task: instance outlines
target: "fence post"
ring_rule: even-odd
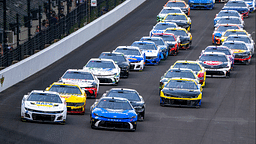
[[[30,0],[27,0],[27,7],[28,21],[28,40],[32,39],[31,38],[31,21],[30,12],[31,14],[30,7]]]
[[[48,22],[48,27],[52,26],[51,25],[51,0],[48,0],[48,12],[47,16]]]
[[[7,53],[8,55],[7,40],[7,36],[6,32],[7,28],[6,24],[7,20],[7,12],[6,14],[7,9],[6,0],[3,0],[3,55],[7,55],[7,60],[5,64],[4,62],[4,66],[8,66],[8,57]]]
[[[39,14],[39,32],[41,32],[41,18],[42,20],[41,11],[41,7],[40,5],[38,10]]]

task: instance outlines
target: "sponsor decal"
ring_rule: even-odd
[[[137,58],[129,58],[127,59],[133,60],[137,60]]]
[[[247,51],[245,50],[240,50],[236,49],[231,51],[235,52],[233,53],[242,53]]]
[[[203,63],[207,65],[213,65],[211,66],[220,65],[224,62],[216,61],[204,61]]]
[[[4,82],[4,78],[2,74],[2,78],[0,79],[1,85],[2,88]]]
[[[36,102],[35,105],[38,106],[51,107],[53,107],[53,104],[52,103],[42,102]]]

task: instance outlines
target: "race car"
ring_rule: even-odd
[[[199,79],[199,83],[200,83],[202,87],[204,87],[206,83],[205,81],[206,79],[206,72],[204,68],[199,62],[195,61],[181,60],[179,60],[175,62],[170,68],[183,68],[190,69],[196,74]]]
[[[96,98],[99,90],[99,81],[90,71],[86,71],[81,69],[68,69],[63,75],[60,79],[59,82],[69,83],[73,83],[78,84],[81,89],[85,91],[87,98]]]
[[[182,8],[174,7],[163,7],[163,8],[159,13],[157,16],[157,22],[158,22],[162,21],[165,16],[170,13],[175,13],[186,14],[180,9]]]
[[[141,51],[138,47],[130,46],[119,46],[112,52],[117,52],[122,53],[126,56],[130,63],[130,70],[137,70],[142,71],[144,69],[146,56],[145,57],[145,53]]]
[[[189,6],[185,1],[181,0],[170,0],[163,6],[166,7],[174,7],[181,8],[181,9],[188,17],[190,14],[190,7]]]
[[[90,70],[93,74],[94,75],[99,79],[100,83],[100,84],[111,85],[118,85],[118,84],[120,80],[120,75],[121,71],[118,65],[111,59],[92,58],[91,58],[83,68],[83,70]]]
[[[223,46],[225,46],[229,48],[234,52],[235,58],[235,63],[237,63],[250,64],[251,58],[252,57],[251,53],[249,49],[245,43],[241,41],[225,41],[223,44]]]
[[[222,10],[217,14],[216,15],[214,19],[214,26],[216,24],[218,20],[222,17],[231,17],[229,16],[241,18],[241,20],[243,20],[243,16],[238,12],[235,10]]]
[[[121,71],[120,73],[120,77],[124,77],[128,78],[129,77],[130,63],[128,59],[124,56],[124,54],[116,52],[102,52],[99,57],[101,59],[112,59],[119,67]]]
[[[233,24],[222,24],[220,25],[216,28],[215,29],[212,35],[212,44],[216,44],[220,45],[221,44],[221,40],[220,39],[225,31],[229,29],[240,29],[242,30],[242,28],[241,28],[237,25]]]
[[[47,122],[51,122],[56,123],[65,124],[66,120],[67,113],[67,109],[65,99],[61,98],[59,94],[55,92],[51,92],[39,90],[33,90],[33,91],[23,97],[21,105],[21,120],[24,121],[30,121]]]
[[[233,69],[234,65],[234,60],[235,56],[233,51],[227,47],[225,46],[207,46],[204,51],[203,49],[200,56],[205,52],[221,52],[226,54],[229,58],[231,62],[231,69]]]
[[[197,76],[191,69],[181,68],[171,68],[169,69],[168,69],[162,77],[161,77],[159,86],[159,90],[160,92],[163,88],[165,84],[166,85],[168,81],[172,78],[178,77],[181,78],[187,78],[195,80],[199,85],[199,80]]]
[[[249,10],[248,6],[244,1],[240,0],[231,0],[233,1],[228,1],[224,6],[222,9],[223,10],[235,10],[239,12],[239,13],[243,15],[243,17],[249,17],[249,12],[250,8]]]
[[[256,0],[243,0],[248,6],[249,10],[250,8],[249,12],[251,12],[251,13],[255,11],[256,9]]]
[[[103,97],[97,101],[91,106],[90,111],[91,111],[90,116],[91,129],[100,128],[109,129],[124,130],[135,131],[137,126],[137,115],[135,110],[131,104],[130,104],[129,100],[125,98],[111,97]]]
[[[163,106],[171,106],[190,107],[195,107],[199,108],[201,105],[201,101],[203,96],[202,92],[202,88],[195,80],[186,78],[171,78],[160,92],[160,105]]]
[[[85,91],[80,88],[77,84],[67,83],[54,82],[54,83],[50,85],[50,86],[46,88],[46,91],[49,91],[58,92],[62,98],[65,98],[67,105],[66,103],[67,109],[67,113],[71,113],[84,114],[85,112],[86,100],[86,96],[87,98]]]
[[[245,43],[249,49],[251,53],[252,56],[254,56],[254,48],[255,44],[252,38],[246,35],[242,35],[236,34],[238,35],[229,35],[225,41],[223,42],[228,41],[241,41],[245,42]]]
[[[169,52],[167,53],[170,55],[176,56],[177,55],[180,48],[180,38],[179,36],[175,37],[175,35],[171,33],[157,33],[152,36],[153,37],[161,37],[168,45]]]
[[[143,121],[145,118],[145,110],[146,106],[145,101],[144,101],[142,96],[140,96],[138,92],[134,89],[120,88],[113,88],[103,94],[103,97],[115,97],[124,98],[128,99],[135,110],[137,114],[137,117],[139,121]]]
[[[162,33],[168,28],[177,28],[178,26],[176,23],[172,22],[158,22],[149,33],[149,36],[151,36],[156,33]]]
[[[252,36],[248,33],[247,32],[246,30],[236,29],[230,29],[226,30],[223,34],[220,39],[221,44],[226,40],[229,35],[245,35],[250,37]]]
[[[199,63],[204,67],[206,71],[206,75],[215,76],[223,76],[227,78],[230,77],[231,65],[232,64],[230,60],[226,54],[221,52],[204,52],[199,58]]]
[[[188,0],[188,3],[191,9],[213,9],[215,4],[215,0],[202,0],[204,1],[200,0]]]
[[[227,17],[222,17],[218,20],[214,26],[215,28],[222,24],[235,24],[239,26],[239,27],[243,29],[245,25],[244,21],[240,18],[238,17],[229,16]]]
[[[131,46],[134,46],[139,47],[140,50],[144,52],[146,57],[145,62],[146,65],[158,65],[160,63],[161,57],[161,51],[159,47],[158,48],[154,42],[146,41],[136,41],[134,42],[133,42]]]
[[[165,30],[164,33],[173,33],[176,37],[179,36],[180,38],[180,48],[183,49],[189,49],[191,47],[192,41],[192,37],[191,33],[189,33],[186,29],[182,28],[169,28]]]
[[[153,37],[145,36],[141,38],[140,41],[150,41],[155,43],[157,47],[159,47],[161,51],[161,60],[165,60],[167,59],[169,54],[168,55],[169,51],[169,48],[167,43],[160,37]]]
[[[185,28],[188,31],[192,30],[191,29],[191,19],[189,17],[188,18],[186,14],[174,13],[170,13],[166,15],[162,21],[163,22],[172,22],[176,23],[179,27]]]

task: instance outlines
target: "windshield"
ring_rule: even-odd
[[[181,36],[187,36],[189,35],[185,32],[187,31],[181,30],[166,30],[165,33],[173,33],[174,35]]]
[[[221,12],[216,16],[218,17],[231,16],[240,17],[240,14],[237,12],[238,13],[234,12]]]
[[[243,2],[237,2],[233,1],[232,3],[231,1],[225,4],[227,5],[224,6],[235,7],[247,7],[245,3]]]
[[[166,6],[169,7],[185,7],[185,4],[182,2],[168,2]]]
[[[227,31],[224,35],[225,37],[229,37],[228,36],[233,34],[240,35],[247,35],[245,32],[241,31]]]
[[[174,41],[175,42],[176,41],[174,36],[170,35],[153,35],[153,37],[160,37],[165,41]]]
[[[139,96],[135,91],[123,90],[111,90],[111,91],[107,93],[106,97],[116,97],[125,98],[129,100],[130,101],[140,101],[140,97]]]
[[[102,53],[99,57],[99,58],[112,59],[113,61],[120,62],[125,62],[126,60],[123,54],[119,54],[107,53]]]
[[[109,61],[103,61],[91,60],[86,66],[86,67],[97,68],[115,68],[115,64],[114,66],[113,62]]]
[[[136,49],[131,49],[123,48],[119,48],[115,50],[115,52],[119,52],[124,54],[125,55],[138,55],[139,56],[140,55],[140,51]]]
[[[165,78],[169,78],[178,77],[187,78],[196,79],[193,73],[189,71],[177,70],[170,70],[170,72],[169,70],[165,76]]]
[[[133,43],[132,46],[134,46],[138,47],[142,50],[157,50],[157,48],[154,44],[140,43]]]
[[[187,20],[186,16],[184,15],[167,15],[165,19],[163,20]]]
[[[245,44],[243,43],[224,43],[223,46],[226,46],[231,49],[238,49],[243,50],[247,50],[247,48]]]
[[[165,87],[166,88],[171,88],[184,89],[197,90],[198,88],[196,84],[192,81],[188,81],[176,80],[170,80]]]
[[[243,1],[249,2],[253,2],[253,0],[245,0]]]
[[[52,85],[52,86],[49,91],[52,91],[64,94],[75,94],[80,95],[82,94],[80,90],[77,86],[62,85]]]
[[[108,99],[103,99],[98,103],[97,108],[111,109],[116,110],[132,110],[132,108],[128,101],[126,100],[109,99]]]
[[[203,52],[221,52],[226,54],[227,55],[231,55],[230,51],[227,49],[220,49],[212,48],[208,48]]]
[[[228,41],[242,41],[246,43],[251,43],[250,39],[247,37],[235,37],[231,36],[233,37],[229,37],[225,40]]]
[[[67,71],[63,76],[62,78],[69,79],[79,79],[90,80],[94,80],[92,74],[88,72],[84,72],[72,71]]]
[[[217,22],[220,24],[241,24],[241,21],[237,18],[222,18]]]
[[[154,28],[154,30],[164,30],[168,28],[176,28],[176,25],[174,24],[159,24],[161,23],[157,24]]]
[[[162,14],[175,13],[182,13],[182,11],[178,9],[161,9],[163,10],[159,13]]]
[[[223,32],[224,32],[229,29],[240,29],[236,26],[219,26],[216,31]]]
[[[125,55],[139,55],[137,56],[141,55],[139,50],[135,49],[119,48],[115,50],[115,52],[119,52],[124,54]]]
[[[201,68],[198,64],[190,63],[176,63],[173,68],[184,68],[191,69],[193,71],[200,71],[201,69]]]
[[[210,54],[204,54],[198,59],[201,61],[214,61],[227,62],[228,60],[225,55]]]
[[[31,94],[30,95],[27,100],[28,101],[38,101],[45,102],[58,103],[62,103],[62,102],[59,96],[55,94],[43,93],[37,93],[35,92]]]
[[[151,41],[155,43],[157,45],[165,45],[163,40],[154,38],[141,38],[140,41]]]

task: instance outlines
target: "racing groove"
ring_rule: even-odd
[[[119,45],[130,45],[133,41],[138,40],[143,36],[146,36],[156,22],[156,16],[167,0],[148,0],[132,13],[110,28],[62,59],[27,79],[6,90],[0,94],[0,143],[7,143],[102,143],[106,144],[119,143],[125,144],[136,143],[142,144],[147,143],[176,143],[209,144],[246,143],[251,144],[255,143],[255,58],[253,58],[250,65],[235,65],[234,71],[231,71],[231,78],[207,78],[203,94],[202,107],[199,109],[189,108],[161,107],[159,103],[158,86],[160,78],[169,67],[177,60],[187,59],[188,60],[196,60],[202,49],[211,44],[211,36],[213,29],[213,19],[215,15],[222,8],[223,4],[216,4],[213,10],[191,10],[193,44],[192,49],[180,51],[178,55],[161,62],[159,66],[147,66],[143,72],[131,72],[129,79],[122,79],[117,87],[134,88],[143,96],[147,104],[146,111],[145,122],[138,122],[138,127],[136,132],[131,132],[100,130],[91,130],[89,122],[89,108],[95,100],[91,98],[87,100],[86,112],[85,115],[68,115],[66,125],[62,125],[27,122],[25,123],[20,121],[20,106],[23,95],[32,90],[37,89],[44,89],[59,78],[68,68],[82,68],[90,58],[99,56],[102,51],[111,51]],[[250,33],[255,30],[255,13],[250,14],[249,18],[245,19],[245,29]],[[99,96],[112,87],[113,86],[100,86]],[[255,33],[253,37],[255,42]]]

